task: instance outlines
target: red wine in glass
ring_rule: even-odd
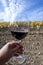
[[[18,30],[17,31],[11,30],[12,36],[19,40],[21,40],[26,37],[27,33],[28,35],[28,30],[22,30],[24,31]],[[21,55],[17,57],[16,56],[16,61],[20,64],[24,63],[25,59],[25,57],[23,53],[22,55]]]
[[[28,32],[29,31],[11,31],[12,35],[17,39],[20,40],[26,37],[26,36]]]

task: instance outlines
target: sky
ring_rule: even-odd
[[[14,21],[18,21],[22,20],[25,21],[23,20],[30,21],[32,20],[32,21],[36,20],[40,21],[38,20],[43,20],[43,0],[0,0],[0,21],[9,21],[13,22]]]

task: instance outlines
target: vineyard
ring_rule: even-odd
[[[22,21],[23,22],[19,21],[21,22],[15,22],[11,25],[10,26],[10,22],[0,22],[0,48],[8,42],[8,41],[15,40],[14,36],[13,38],[10,31],[10,29],[14,29],[14,30],[23,28],[21,29],[25,28],[28,28],[29,32],[25,39],[24,39],[22,44],[24,45],[24,53],[26,57],[26,62],[21,65],[43,65],[43,21],[35,21],[31,22],[33,21],[28,22]],[[18,65],[17,62],[13,62],[12,59],[12,58],[4,65]]]
[[[17,28],[18,27],[27,27],[27,23],[26,21],[20,21],[18,22],[17,20],[16,22],[12,22],[14,23],[10,25],[10,22],[0,22],[0,28],[6,27],[10,27],[13,26]],[[33,27],[40,28],[42,25],[43,27],[43,21],[32,21],[34,22],[30,21],[28,24],[30,27],[31,28],[35,28]]]
[[[27,26],[27,22],[13,22],[13,24],[10,24],[10,22],[0,22],[0,28],[6,27],[15,26],[13,27],[18,27],[25,26],[23,27]]]

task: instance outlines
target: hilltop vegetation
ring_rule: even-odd
[[[43,21],[32,21],[34,22],[30,21],[29,24],[30,27],[33,28],[35,27],[40,28],[42,25],[43,27]]]
[[[36,27],[41,28],[39,27],[43,26],[43,21],[28,21],[30,22],[22,21],[15,21],[17,22],[12,22],[14,23],[10,25],[10,22],[0,22],[0,28],[8,27],[8,28],[13,26],[14,27],[18,28],[19,27],[28,27],[28,26],[32,28]]]
[[[22,21],[17,22],[19,21],[15,22],[12,23],[14,24],[10,24],[10,22],[0,22],[0,28],[6,27],[15,26],[13,27],[18,27],[25,26],[23,27],[27,26],[27,22],[24,21],[20,22]]]

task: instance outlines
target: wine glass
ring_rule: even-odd
[[[14,28],[10,30],[13,37],[14,37],[18,40],[22,41],[23,37],[24,39],[28,33],[28,29],[26,28],[21,28],[23,29],[20,28],[16,30],[14,30]],[[17,56],[13,57],[13,62],[15,59],[17,63],[20,64],[24,63],[26,59],[25,55],[23,54],[20,55],[16,57]]]

